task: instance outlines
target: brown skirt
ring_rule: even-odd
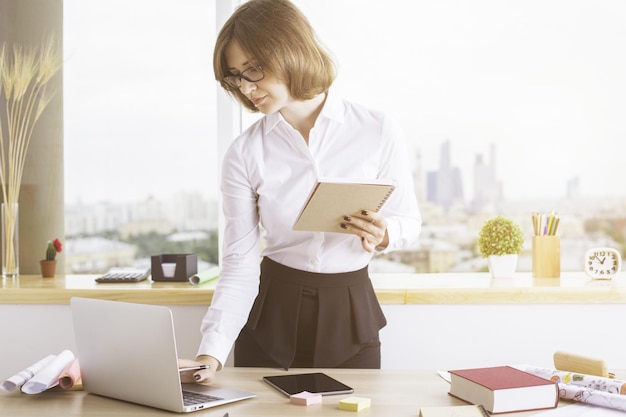
[[[378,364],[380,360],[380,345],[378,337],[379,330],[387,324],[368,275],[367,267],[357,271],[335,274],[312,273],[287,267],[266,257],[262,260],[259,292],[248,319],[235,345],[235,366],[279,366],[287,369],[291,367],[298,350],[304,349],[312,353],[311,367],[337,367],[356,355],[366,347],[374,345],[378,352]],[[310,330],[316,333],[309,339],[314,346],[297,346],[302,334]],[[300,302],[312,294],[317,298],[317,308],[310,309],[310,302]],[[260,354],[269,360],[258,359]]]

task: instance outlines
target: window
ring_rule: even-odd
[[[111,266],[148,262],[149,254],[197,252],[203,262],[217,263],[217,161],[215,83],[212,76],[211,56],[215,35],[215,4],[201,0],[134,0],[131,7],[123,0],[64,0],[64,69],[65,123],[66,269],[68,273],[100,272]]]
[[[403,124],[415,169],[416,187],[425,224],[419,247],[409,253],[389,255],[388,259],[403,259],[421,272],[486,270],[485,263],[475,251],[477,233],[484,220],[499,213],[512,217],[522,226],[527,241],[517,269],[531,271],[531,211],[557,212],[564,218],[560,227],[563,270],[581,271],[584,251],[593,245],[623,248],[625,240],[624,211],[626,191],[614,185],[626,175],[623,152],[618,151],[626,129],[623,116],[626,112],[626,56],[617,52],[626,41],[626,4],[618,0],[591,0],[509,1],[489,0],[463,1],[347,0],[296,0],[323,42],[334,55],[340,71],[335,88],[347,98],[387,112]]]
[[[416,190],[426,225],[418,248],[374,259],[374,271],[393,271],[401,264],[416,272],[474,271],[486,268],[475,249],[477,233],[483,221],[499,212],[515,219],[524,229],[528,244],[517,269],[530,271],[531,211],[557,211],[562,215],[562,270],[580,270],[583,251],[592,246],[624,246],[626,191],[615,186],[626,174],[618,144],[625,132],[623,116],[626,112],[626,58],[618,52],[626,41],[626,5],[621,0],[471,1],[295,0],[335,58],[340,72],[334,90],[349,99],[387,112],[403,124],[415,170]],[[231,110],[215,107],[217,92],[211,66],[216,10],[228,10],[232,1],[135,0],[131,11],[124,1],[65,0],[66,216],[68,237],[84,239],[76,247],[105,242],[143,253],[181,248],[168,240],[171,236],[196,237],[194,251],[212,244],[208,259],[215,262],[217,205],[218,139],[225,147],[231,139],[216,134],[217,112]],[[259,117],[243,111],[240,130]],[[90,261],[78,261],[78,268],[89,269]],[[208,240],[197,241],[206,232]]]

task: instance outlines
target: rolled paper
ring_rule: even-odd
[[[37,394],[42,392],[57,385],[59,381],[60,376],[63,371],[75,358],[74,354],[68,350],[64,350],[50,363],[37,373],[28,381],[22,386],[22,392],[29,394]]]
[[[65,389],[69,389],[73,387],[81,378],[79,363],[78,359],[74,359],[62,372],[59,378],[59,384],[61,388]]]
[[[559,389],[559,394],[560,398],[623,411],[626,411],[626,382],[624,381],[610,378],[545,368],[531,367],[525,367],[525,371],[540,377],[557,382]]]
[[[199,285],[217,278],[219,277],[220,270],[219,266],[217,266],[195,274],[189,278],[189,282],[195,285]]]
[[[581,386],[559,383],[559,394],[560,398],[571,400],[597,406],[619,410],[626,411],[626,395],[615,394],[607,392],[588,388]]]
[[[614,394],[626,395],[626,381],[611,378],[559,370],[536,367],[527,367],[526,371],[543,378],[559,383],[584,387],[594,390],[602,391]]]
[[[49,355],[44,358],[38,361],[25,369],[14,375],[5,380],[0,386],[3,391],[10,392],[20,387],[33,377],[37,373],[54,360],[56,356],[54,355]]]

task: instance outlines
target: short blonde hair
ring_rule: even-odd
[[[224,77],[231,74],[225,59],[225,50],[230,42],[236,42],[243,51],[261,67],[264,73],[272,74],[285,82],[292,97],[301,100],[308,100],[328,90],[335,78],[336,74],[334,62],[318,41],[317,37],[307,18],[288,0],[251,0],[238,7],[222,28],[217,38],[214,51],[213,62],[215,76],[225,90],[251,111],[259,111],[238,89],[231,87],[223,81]]]

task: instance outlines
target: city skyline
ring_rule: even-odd
[[[495,206],[500,203],[514,201],[505,193],[506,184],[501,181],[499,171],[498,147],[494,144],[490,144],[488,153],[473,153],[474,163],[469,172],[464,171],[451,156],[453,149],[451,141],[447,140],[440,144],[439,166],[434,170],[421,174],[423,178],[419,179],[419,174],[415,175],[416,181],[425,184],[425,196],[421,196],[424,201],[433,202],[447,209],[455,205],[461,205],[473,211],[480,210],[487,206]],[[564,182],[560,193],[553,196],[552,200],[559,200],[583,197],[580,192],[580,176],[575,176]],[[418,183],[417,190],[423,188]],[[417,160],[422,160],[420,155]]]

